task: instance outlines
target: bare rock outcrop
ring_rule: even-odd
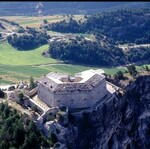
[[[135,82],[128,86],[127,92],[123,97],[119,99],[115,98],[111,101],[105,103],[98,108],[97,111],[93,111],[92,113],[85,113],[81,122],[79,129],[78,145],[76,144],[71,148],[86,149],[142,149],[150,149],[150,76],[144,76],[138,78]]]

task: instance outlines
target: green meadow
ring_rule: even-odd
[[[46,45],[39,47],[39,48],[27,51],[19,51],[11,46],[11,45],[6,42],[1,42],[0,45],[0,64],[13,65],[30,65],[41,64],[54,63],[58,62],[54,59],[50,58],[46,58],[42,56],[42,51],[43,53],[46,49],[47,51],[48,45]]]
[[[72,65],[54,64],[56,65],[38,66],[32,66],[16,65],[0,65],[0,84],[9,84],[18,83],[23,80],[28,82],[31,75],[32,76],[33,76],[35,80],[36,80],[44,75],[48,74],[48,73],[53,71],[54,72],[66,73],[72,75],[75,73],[90,69],[97,69],[100,67],[89,67],[76,65]],[[103,68],[103,69],[106,73],[111,75],[115,74],[118,70],[125,71],[125,69],[111,68],[112,69],[107,68]]]
[[[46,58],[42,56],[42,52],[43,52],[48,48],[48,44],[35,49],[27,51],[19,51],[13,47],[5,41],[0,43],[0,84],[11,84],[18,83],[23,80],[28,82],[30,77],[31,76],[32,76],[37,80],[38,78],[43,76],[52,71],[56,72],[67,73],[71,75],[75,73],[90,69],[97,69],[101,67],[91,67],[76,65],[66,65],[60,64],[57,60],[50,58]],[[101,68],[107,73],[105,74],[114,75],[118,70],[125,71],[125,69],[111,68]]]
[[[43,16],[39,18],[40,17],[34,16],[8,16],[2,17],[0,18],[4,18],[8,20],[13,21],[19,24],[24,27],[28,26],[31,27],[38,27],[41,25],[38,23],[42,21],[40,20],[44,20],[44,19],[48,21],[50,23],[51,23],[63,20],[67,18],[66,16],[62,15],[50,15],[48,16]],[[85,15],[74,15],[74,19],[78,20],[85,17],[83,16]]]
[[[29,81],[30,76],[33,76],[36,80],[40,77],[47,74],[52,71],[55,72],[67,73],[71,75],[75,73],[90,69],[97,69],[101,67],[90,67],[78,65],[68,65],[59,64],[59,61],[52,58],[47,58],[42,56],[42,52],[43,52],[48,49],[48,45],[44,45],[38,48],[32,50],[26,51],[19,51],[13,47],[5,41],[4,42],[0,42],[0,84],[11,84],[18,83],[23,80],[24,81]],[[33,27],[38,27],[40,19],[37,17],[17,16],[6,16],[5,19],[16,22],[23,26],[24,27],[28,26]],[[49,22],[52,22],[59,21],[65,18],[62,16],[52,15],[54,16],[43,16],[42,20],[43,19],[45,19]],[[125,71],[125,69],[111,68],[101,68],[107,73],[105,74],[114,75],[118,70]],[[83,33],[77,35],[82,35],[88,38],[89,38],[93,39],[93,35],[89,34],[81,34]],[[83,18],[83,15],[75,15],[74,18],[78,20],[78,19]],[[58,34],[58,32],[55,32],[49,31],[50,34]]]

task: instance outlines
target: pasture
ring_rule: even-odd
[[[2,17],[0,18],[4,18],[8,20],[13,21],[19,24],[24,27],[28,26],[31,27],[39,27],[42,19],[43,21],[44,19],[46,20],[50,23],[51,23],[63,20],[67,18],[67,16],[65,15],[50,15],[48,16],[44,16],[40,17],[36,16],[10,16]],[[84,15],[74,15],[74,19],[78,20],[84,17]]]
[[[50,58],[46,58],[41,55],[46,49],[47,51],[48,45],[46,45],[39,47],[39,48],[27,51],[19,51],[11,46],[11,45],[6,42],[0,42],[0,64],[13,65],[32,65],[41,64],[54,63],[58,62],[54,59]]]
[[[36,79],[34,80],[36,80],[44,75],[45,75],[52,71],[55,72],[66,73],[72,75],[75,73],[90,69],[98,69],[98,67],[91,67],[75,65],[71,65],[55,64],[55,65],[37,66],[26,66],[22,65],[18,66],[12,65],[0,65],[0,84],[10,84],[19,83],[21,80],[26,81],[28,82],[31,75],[32,76]],[[125,69],[121,68],[123,69],[113,68],[109,69],[107,68],[103,68],[106,73],[111,75],[115,74],[118,70],[125,71]]]
[[[52,71],[56,72],[67,73],[72,75],[75,73],[90,69],[97,69],[100,67],[91,67],[75,65],[71,65],[57,64],[60,63],[56,60],[51,58],[46,58],[41,55],[43,51],[44,51],[48,48],[48,44],[40,47],[39,48],[27,51],[19,51],[14,48],[5,41],[0,43],[0,84],[11,84],[18,83],[23,80],[28,82],[31,75],[32,76],[37,80],[40,77]],[[107,75],[108,74],[113,75],[119,70],[125,71],[124,69],[112,68],[103,68]]]
[[[51,58],[46,58],[41,55],[48,47],[48,45],[45,45],[35,49],[27,51],[19,51],[13,47],[5,41],[6,42],[0,42],[0,84],[11,84],[18,83],[22,80],[28,82],[31,75],[32,76],[33,76],[36,80],[46,74],[47,74],[52,71],[56,72],[67,73],[72,75],[75,73],[90,69],[97,69],[101,67],[91,67],[75,65],[69,65],[59,64],[59,61],[56,60]],[[17,23],[24,27],[28,26],[33,27],[38,27],[40,24],[40,18],[38,17],[22,16],[6,16],[4,18]],[[53,22],[62,20],[66,18],[67,18],[67,16],[61,15],[52,15],[50,16],[43,16],[42,19],[46,19],[49,22]],[[114,75],[117,71],[122,70],[120,71],[125,71],[125,69],[123,68],[101,68],[107,73],[105,74]],[[79,34],[77,35],[82,35],[88,38],[93,39],[93,35],[89,34]],[[74,15],[74,18],[78,20],[79,19],[83,18],[83,15]],[[59,33],[55,32],[49,31],[49,34],[57,34]]]

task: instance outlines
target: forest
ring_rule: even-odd
[[[8,43],[10,44],[15,48],[19,50],[30,50],[36,48],[40,46],[48,43],[48,39],[51,37],[44,32],[36,30],[38,29],[27,27],[26,29],[22,28],[19,29],[18,32],[12,35],[9,35],[7,38]]]
[[[72,18],[58,22],[50,24],[48,24],[44,27],[50,30],[56,31],[64,33],[99,33],[104,35],[113,40],[118,44],[132,43],[141,44],[146,43],[150,43],[150,9],[128,9],[122,10],[124,9],[116,11],[109,12],[105,12],[98,14],[87,16],[85,14],[85,20],[83,21],[81,20],[77,21]]]
[[[84,39],[82,41],[78,41],[77,39],[73,41],[68,43],[66,42],[53,42],[49,47],[49,54],[54,58],[65,61],[67,62],[67,61],[80,64],[92,65],[101,66],[117,66],[122,65],[139,62],[140,61],[146,61],[150,62],[149,58],[150,56],[150,48],[146,47],[132,48],[131,49],[127,51],[123,51],[122,49],[112,45],[111,44],[101,45],[101,43],[96,41],[88,41]]]
[[[28,149],[32,147],[32,149],[41,149],[42,146],[47,148],[50,147],[51,143],[41,132],[37,127],[35,124],[28,116],[19,114],[16,109],[12,109],[5,103],[1,103],[0,106],[0,126],[1,124],[0,131],[0,149]]]

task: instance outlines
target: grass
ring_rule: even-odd
[[[75,65],[63,65],[57,64],[59,62],[54,59],[50,58],[45,58],[40,54],[48,48],[48,45],[45,45],[38,48],[34,50],[26,51],[19,51],[12,47],[6,42],[2,42],[1,44],[0,42],[0,79],[0,84],[7,84],[18,83],[22,80],[27,81],[28,83],[30,76],[32,76],[36,79],[37,79],[42,76],[49,73],[49,72],[54,71],[65,73],[72,74],[86,70],[91,69],[98,69],[98,67],[90,67]],[[113,75],[119,70],[125,71],[126,70],[115,68],[110,68],[112,69],[107,68],[103,68],[106,73],[106,74]],[[52,63],[57,63],[52,65],[42,66],[37,66],[35,65],[44,64],[49,64]]]
[[[26,81],[28,82],[30,77],[31,76],[32,76],[36,79],[37,79],[41,76],[50,72],[48,69],[41,68],[37,66],[33,67],[34,66],[17,66],[11,65],[13,66],[7,65],[0,65],[0,71],[5,72],[5,74],[1,74],[0,72],[0,76],[2,79],[0,79],[0,84],[6,84],[19,83],[21,80]]]
[[[45,66],[41,67],[52,71],[64,73],[72,74],[82,71],[90,69],[92,69],[92,67],[81,66],[77,65],[53,65],[51,66]]]
[[[102,69],[104,70],[106,74],[111,75],[117,74],[115,73],[120,70],[124,72],[126,70],[123,68],[105,68],[95,67],[91,67],[76,65],[53,65],[51,66],[45,66],[42,68],[51,69],[49,70],[65,73],[72,74],[83,71],[90,69]]]
[[[48,47],[48,45],[45,45],[33,50],[25,51],[19,51],[14,48],[9,44],[7,42],[3,42],[1,43],[0,44],[0,64],[13,65],[30,65],[41,64],[54,63],[58,62],[54,59],[50,58],[46,58],[41,55],[43,51],[45,51]]]
[[[98,69],[98,67],[90,67],[75,65],[59,65],[55,64],[57,65],[45,66],[19,66],[11,65],[13,66],[7,65],[0,65],[0,76],[2,79],[0,80],[0,84],[6,84],[19,83],[21,80],[29,82],[30,75],[31,77],[32,75],[35,79],[35,80],[47,74],[52,71],[55,72],[67,73],[73,75],[75,73],[90,69]],[[112,75],[116,73],[119,70],[125,71],[126,70],[116,68],[108,69],[109,68],[104,68],[104,72],[105,70],[106,74],[110,74]],[[1,72],[5,72],[6,73],[1,73]]]
[[[6,80],[4,80],[0,79],[0,84],[14,84],[14,82]]]
[[[44,20],[45,19],[50,23],[51,23],[65,19],[67,18],[61,15],[50,15],[48,16],[43,16],[40,18],[36,16],[37,17],[33,16],[10,16],[0,17],[2,18],[9,19],[7,20],[13,21],[23,26],[24,27],[28,26],[31,27],[36,27],[40,25],[40,20]],[[84,15],[74,15],[74,19],[78,20],[84,17],[82,16]]]
[[[92,34],[84,33],[74,33],[73,35],[79,36],[83,36],[90,39],[94,40],[95,38],[96,37]],[[62,35],[73,34],[71,33],[62,33],[54,31],[48,31],[46,32],[50,35]]]
[[[94,37],[94,35],[93,34],[83,33],[76,33],[75,35],[83,36],[88,38],[93,39]]]
[[[99,69],[99,67],[90,67],[75,65],[57,65],[58,61],[54,59],[50,58],[46,58],[41,55],[41,53],[47,49],[49,45],[45,45],[33,50],[27,51],[19,51],[14,48],[6,42],[2,42],[1,44],[0,42],[0,75],[1,79],[0,80],[0,84],[9,84],[18,83],[22,80],[25,81],[29,81],[30,76],[34,76],[35,80],[44,75],[47,74],[52,71],[57,72],[67,73],[72,75],[75,73],[90,69]],[[19,25],[34,27],[38,27],[39,25],[39,18],[37,17],[14,16],[9,16],[4,18],[18,23],[21,24]],[[45,19],[49,22],[53,22],[62,20],[65,17],[61,16],[53,15],[55,16],[45,16],[41,19]],[[105,72],[107,74],[112,75],[116,74],[116,72],[120,70],[124,72],[126,70],[122,68],[102,68]],[[45,64],[49,64],[51,63],[56,63],[55,65],[45,66],[30,66],[33,65]],[[93,36],[89,34],[84,34],[80,33],[77,35],[82,35],[89,38],[93,39]],[[83,17],[83,15],[75,15],[75,19],[79,19]],[[49,31],[50,34],[58,34],[58,32],[55,32]]]
[[[54,22],[59,21],[65,18],[63,16],[59,16],[55,15],[56,16],[44,16],[40,18],[36,16],[37,17],[31,16],[6,16],[5,19],[16,22],[16,23],[20,24],[20,25],[25,27],[26,26],[32,27],[36,27],[40,25],[39,23],[41,19],[42,20],[45,19],[49,22]],[[2,16],[1,18],[3,18]]]
[[[18,74],[22,74],[22,76],[27,76],[32,75],[36,77],[37,77],[44,74],[50,72],[46,69],[44,69],[36,66],[32,67],[34,66],[15,66],[11,65],[13,66],[7,65],[0,65],[0,70],[4,70],[6,73],[7,74],[15,74],[13,75]]]

